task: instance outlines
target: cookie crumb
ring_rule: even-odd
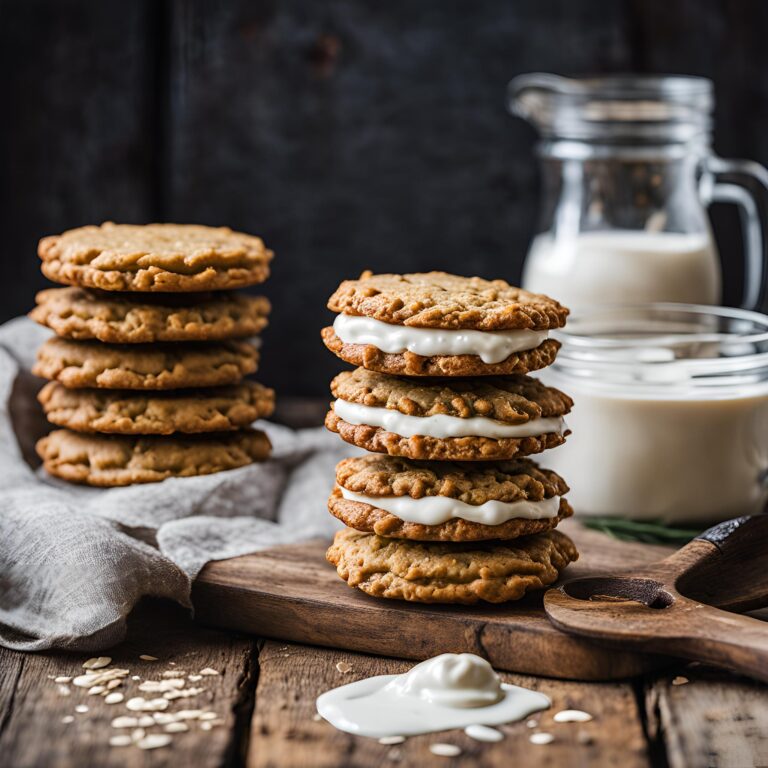
[[[689,678],[682,676],[676,676],[672,681],[672,686],[678,686],[683,685],[689,683]]]
[[[345,674],[352,670],[352,666],[346,662],[342,661],[335,664],[336,668],[340,673]]]

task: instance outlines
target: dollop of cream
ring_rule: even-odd
[[[537,348],[548,336],[548,332],[523,329],[502,331],[451,330],[422,328],[391,324],[367,317],[339,314],[332,325],[340,341],[351,344],[369,344],[386,353],[401,354],[407,351],[425,357],[440,355],[478,355],[485,364],[500,363],[514,353]]]
[[[485,525],[498,525],[512,519],[548,519],[558,516],[560,504],[560,496],[554,496],[538,501],[521,500],[510,502],[491,500],[479,505],[473,505],[447,496],[427,496],[417,499],[407,496],[368,496],[350,491],[340,486],[342,496],[348,500],[363,503],[388,512],[403,520],[424,525],[438,525],[454,518],[458,518]]]
[[[471,726],[493,726],[523,719],[552,705],[544,694],[501,682],[489,663],[480,657],[467,653],[458,654],[446,653],[418,664],[405,674],[380,676],[362,679],[326,692],[317,699],[317,712],[338,729],[354,734],[388,740],[393,737],[403,737]]]
[[[521,438],[549,433],[562,434],[565,429],[565,423],[562,417],[536,418],[521,424],[510,424],[485,417],[473,417],[463,418],[442,414],[423,417],[412,416],[393,409],[373,407],[338,399],[332,405],[337,416],[349,424],[375,426],[405,437],[426,436],[442,439],[455,437],[476,436],[494,439],[505,438]]]
[[[504,695],[499,677],[488,662],[477,655],[466,653],[459,654],[445,653],[416,665],[406,674],[398,677],[386,686],[386,689],[401,696],[413,696],[428,702],[442,706],[463,708],[491,706],[501,700]]]

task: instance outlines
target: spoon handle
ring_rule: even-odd
[[[768,683],[768,624],[757,619],[724,611],[692,602],[685,621],[686,626],[680,625],[681,633],[675,633],[673,624],[665,626],[663,634],[654,645],[661,651],[728,669]]]

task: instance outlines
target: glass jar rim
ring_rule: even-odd
[[[623,385],[635,389],[712,389],[740,387],[749,388],[757,384],[768,384],[768,316],[749,310],[688,304],[656,303],[630,306],[606,305],[574,313],[566,328],[551,333],[563,345],[552,368],[557,371],[605,386]]]
[[[574,78],[542,73],[517,75],[508,85],[508,105],[511,112],[533,123],[545,138],[590,141],[687,142],[707,135],[711,130],[714,105],[713,82],[705,78],[685,75],[644,75],[626,74]]]
[[[609,99],[633,101],[644,101],[650,99],[660,99],[698,105],[702,109],[711,109],[713,105],[714,89],[712,81],[705,77],[686,75],[653,75],[622,73],[603,76],[568,77],[542,73],[533,73],[518,76],[511,81],[510,87],[522,89],[535,88],[543,92],[548,91],[556,98],[593,99]]]

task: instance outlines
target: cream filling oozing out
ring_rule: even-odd
[[[367,504],[386,511],[405,521],[425,525],[438,525],[455,518],[486,525],[498,525],[513,519],[549,519],[557,516],[560,504],[560,496],[555,496],[539,501],[520,500],[513,502],[504,502],[492,500],[480,505],[471,505],[457,499],[443,496],[427,496],[417,499],[407,496],[395,496],[373,497],[356,493],[339,486],[344,499]]]
[[[367,406],[338,399],[332,405],[338,417],[349,424],[379,427],[404,437],[427,436],[440,439],[471,436],[495,439],[504,438],[521,438],[549,433],[563,434],[565,427],[565,423],[562,417],[532,419],[525,423],[515,425],[484,417],[463,418],[441,414],[424,417],[411,416],[392,409]]]
[[[514,353],[537,348],[548,336],[548,331],[534,331],[527,329],[499,331],[453,330],[419,328],[385,323],[372,318],[339,314],[333,324],[334,331],[342,342],[352,344],[369,344],[386,353],[401,354],[407,351],[422,356],[478,355],[485,364],[500,363]]]

